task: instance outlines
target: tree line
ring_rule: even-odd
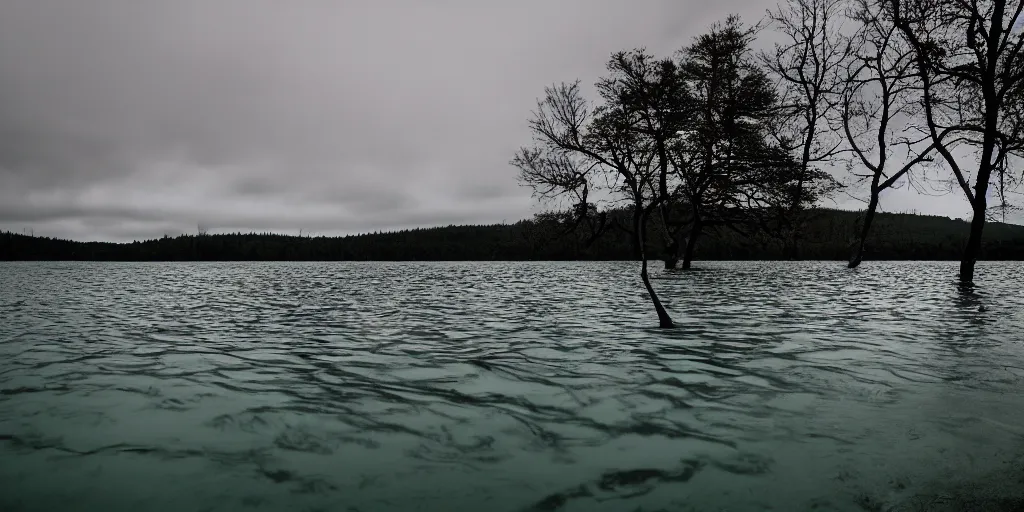
[[[635,260],[632,236],[627,230],[612,228],[598,239],[590,240],[592,232],[567,213],[542,215],[512,224],[477,226],[452,226],[337,237],[266,234],[193,234],[127,243],[81,242],[0,231],[0,260],[161,261],[484,261]],[[971,226],[963,221],[934,216],[882,213],[878,217],[872,244],[865,251],[872,258],[882,260],[954,260],[959,257],[963,240]],[[839,210],[815,210],[798,245],[800,258],[815,260],[843,260],[848,256],[850,238],[857,232],[859,213]],[[765,236],[743,236],[728,229],[710,233],[696,249],[694,257],[707,260],[788,260],[785,246],[777,238]],[[996,260],[1024,260],[1024,226],[997,223],[992,225],[981,258]],[[628,209],[606,211],[611,224],[626,224],[633,215]],[[649,257],[659,259],[667,258],[663,245],[652,246]],[[649,229],[653,232],[661,229],[657,221],[651,218]]]
[[[849,268],[857,267],[870,252],[883,191],[903,186],[934,195],[961,195],[971,207],[972,219],[959,244],[959,281],[972,283],[987,224],[1018,209],[1013,200],[1024,177],[1016,164],[1024,149],[1024,40],[1020,28],[1024,0],[786,0],[769,13],[764,25],[748,26],[736,15],[716,24],[671,58],[657,57],[642,49],[617,52],[608,61],[607,74],[594,84],[595,98],[588,98],[579,80],[548,86],[528,122],[535,139],[511,159],[521,179],[540,199],[568,206],[551,211],[587,231],[583,242],[592,244],[613,230],[628,233],[633,254],[641,263],[640,276],[664,328],[674,325],[648,279],[648,262],[657,251],[667,268],[689,269],[699,246],[709,235],[774,240],[785,258],[797,259],[821,210],[814,207],[839,194],[862,195],[866,205],[844,250]],[[765,26],[782,39],[768,51],[754,51],[756,39]],[[630,212],[627,220],[608,214],[616,209]]]

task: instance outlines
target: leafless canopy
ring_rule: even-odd
[[[841,133],[830,128],[840,114],[845,65],[852,50],[843,31],[845,0],[784,0],[777,9],[768,13],[774,29],[783,36],[783,42],[776,44],[773,51],[762,53],[763,61],[779,82],[780,100],[780,113],[777,133],[781,142],[797,153],[800,166],[805,169],[832,162],[844,150]]]
[[[1007,191],[1018,183],[1010,172],[1009,162],[1024,150],[1022,106],[1024,95],[1024,40],[1021,36],[1023,0],[879,0],[913,51],[916,69],[922,91],[922,103],[928,134],[974,211],[971,232],[961,264],[961,281],[972,282],[975,262],[980,249],[982,232],[987,217],[989,188],[994,180],[997,184],[997,192],[1005,207]],[[976,157],[976,163],[967,163],[956,156],[968,151]]]
[[[856,0],[850,11],[850,17],[860,25],[851,38],[851,49],[846,70],[845,85],[842,96],[842,124],[850,149],[856,157],[855,165],[863,166],[864,172],[852,172],[856,178],[871,180],[871,201],[877,201],[877,192],[895,186],[905,175],[919,192],[928,192],[922,180],[913,180],[912,170],[929,160],[935,144],[918,122],[921,114],[920,87],[915,68],[914,53],[903,36],[888,17],[887,11],[872,0]],[[950,134],[944,133],[939,136],[945,138]]]

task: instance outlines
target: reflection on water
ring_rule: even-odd
[[[706,263],[707,272],[660,274],[655,284],[681,328],[659,331],[631,263],[410,263],[150,264],[17,263],[0,265],[0,511],[99,510],[586,511],[897,510],[1020,510],[1024,495],[1024,268],[1017,263],[983,263],[977,288],[958,288],[953,263],[869,263],[851,272],[838,263]]]

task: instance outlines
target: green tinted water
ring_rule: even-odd
[[[984,262],[975,290],[955,285],[955,263],[870,263],[853,272],[836,263],[706,263],[704,272],[660,274],[654,284],[681,328],[659,331],[632,263],[224,263],[112,264],[94,263],[5,263],[0,270],[0,511],[103,510],[577,511],[918,510],[1016,510],[1024,498],[1024,265]]]

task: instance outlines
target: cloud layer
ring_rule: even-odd
[[[643,46],[660,55],[670,54],[717,20],[734,11],[755,22],[775,2],[738,0],[696,1],[533,0],[514,2],[379,0],[13,0],[0,4],[0,228],[84,240],[130,240],[193,231],[201,224],[213,232],[243,230],[334,234],[441,224],[512,221],[527,217],[537,208],[507,163],[515,148],[530,140],[525,121],[545,84],[578,78],[593,83],[613,50]],[[896,191],[892,207],[963,216],[965,208],[958,196],[926,199]]]

